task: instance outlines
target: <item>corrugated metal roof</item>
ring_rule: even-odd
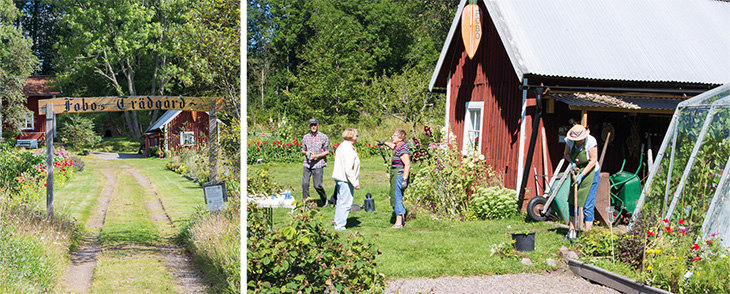
[[[619,96],[590,93],[574,93],[570,94],[564,93],[548,93],[547,97],[553,98],[569,105],[579,106],[594,107],[617,108],[631,110],[675,110],[678,104],[685,99],[671,98],[650,97],[642,96]]]
[[[152,132],[160,130],[160,128],[168,123],[183,111],[177,110],[167,110],[163,115],[148,128],[144,133],[148,134]]]
[[[722,84],[730,81],[730,3],[708,0],[523,0],[482,0],[499,34],[519,78],[529,75],[604,80]],[[441,58],[446,58],[460,19],[457,13],[442,51]],[[440,59],[429,88],[446,86],[436,84],[436,76],[445,74],[440,66],[444,63]],[[467,2],[463,0],[460,8]]]

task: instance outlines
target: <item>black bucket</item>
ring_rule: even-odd
[[[515,241],[514,246],[516,250],[524,252],[529,251],[534,251],[535,241],[535,232],[531,232],[527,234],[523,233],[513,233],[511,238]]]
[[[366,199],[364,200],[364,204],[363,206],[365,211],[368,212],[372,212],[375,210],[374,205],[374,200],[371,195],[371,193],[367,193],[366,195]]]

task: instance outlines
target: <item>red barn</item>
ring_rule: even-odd
[[[565,145],[562,138],[572,119],[588,127],[599,142],[599,153],[609,130],[612,136],[601,172],[616,173],[626,163],[625,169],[632,172],[641,166],[639,160],[641,151],[659,147],[676,105],[685,99],[730,81],[730,37],[725,20],[730,13],[730,3],[717,1],[662,1],[602,0],[594,1],[572,0],[478,0],[481,40],[472,60],[467,54],[461,32],[461,18],[468,1],[462,0],[456,13],[429,85],[429,90],[446,92],[445,122],[457,137],[459,148],[476,148],[497,171],[503,173],[506,187],[519,190],[525,169],[530,172],[526,177],[528,192],[522,205],[544,185],[543,180],[535,181],[535,175],[551,174],[560,159]]]
[[[151,155],[148,149],[152,146],[158,146],[162,151],[169,150],[178,150],[183,147],[192,147],[207,143],[208,139],[209,115],[205,112],[172,110],[168,110],[145,131],[145,154]]]

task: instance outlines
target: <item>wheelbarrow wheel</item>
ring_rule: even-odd
[[[538,221],[545,221],[552,212],[552,208],[548,208],[545,214],[542,214],[542,210],[547,202],[547,198],[540,196],[535,196],[528,202],[527,206],[527,210],[528,214],[533,220]]]

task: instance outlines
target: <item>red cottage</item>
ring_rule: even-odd
[[[25,113],[25,118],[20,131],[22,132],[18,135],[16,145],[31,148],[36,148],[41,145],[45,144],[45,134],[46,130],[45,119],[45,114],[38,114],[38,100],[43,99],[54,98],[62,93],[55,87],[55,76],[51,75],[37,75],[31,77],[27,80],[23,89],[23,93],[27,98],[25,105],[29,112]]]

